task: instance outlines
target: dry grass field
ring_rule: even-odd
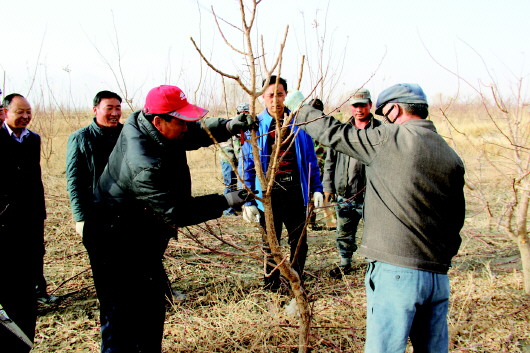
[[[176,302],[167,312],[163,346],[165,352],[292,352],[297,343],[297,319],[285,314],[283,307],[290,299],[289,293],[274,294],[261,290],[262,270],[260,263],[259,232],[240,218],[231,216],[181,230],[178,241],[171,240],[164,263],[175,291],[186,293],[185,299]],[[449,313],[450,352],[530,352],[530,298],[523,293],[521,267],[517,249],[491,222],[484,214],[480,199],[466,189],[468,204],[467,219],[462,233],[463,243],[450,274],[452,286],[452,295]],[[47,206],[45,274],[48,280],[49,292],[63,297],[58,305],[40,306],[34,352],[99,352],[99,332],[98,303],[93,284],[87,254],[75,230],[69,207],[64,169],[67,136],[90,121],[90,113],[73,118],[57,113],[36,113],[31,128],[43,137],[43,175],[47,196]],[[312,329],[309,344],[312,352],[362,352],[365,334],[364,267],[340,280],[330,279],[328,272],[337,260],[333,231],[310,231],[306,282],[313,313]],[[195,195],[222,191],[222,180],[214,147],[188,153]],[[481,164],[478,151],[449,130],[437,114],[433,114],[441,134],[449,139],[455,138],[456,148],[466,161],[468,176],[472,181],[488,183],[484,188],[502,200],[504,196],[494,175]],[[474,115],[455,116],[456,123],[477,139],[491,132],[486,123]],[[123,290],[123,296],[135,296],[135,282]],[[141,299],[138,297],[138,325],[143,325]],[[239,250],[226,243],[238,244]]]

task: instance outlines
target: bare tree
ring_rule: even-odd
[[[339,51],[334,47],[333,32],[330,34],[328,26],[328,12],[331,1],[328,0],[325,7],[323,19],[319,18],[320,9],[315,13],[315,17],[312,21],[313,33],[308,34],[305,25],[305,12],[300,13],[304,19],[304,49],[306,53],[314,51],[318,54],[313,57],[308,56],[307,63],[309,80],[312,87],[316,87],[315,91],[316,97],[321,98],[327,107],[330,102],[330,98],[339,83],[344,67],[346,59],[346,53],[348,46],[348,37],[345,41],[341,41],[341,46],[340,55],[335,55]]]
[[[130,93],[122,66],[122,57],[118,34],[113,11],[112,16],[114,35],[115,42],[113,44],[116,52],[117,62],[116,68],[109,60],[101,51],[96,44],[91,41],[91,43],[112,74],[120,92],[124,100],[132,111],[136,110],[135,109],[133,103],[134,95]]]
[[[256,20],[257,8],[261,0],[251,0],[249,8],[240,0],[239,4],[241,17],[241,28],[223,20],[215,14],[214,8],[211,9],[219,32],[227,46],[235,52],[245,58],[248,68],[248,84],[237,74],[230,74],[219,69],[206,58],[192,37],[191,40],[202,59],[211,69],[223,77],[235,81],[249,97],[251,114],[255,116],[256,108],[256,100],[263,94],[264,88],[257,89],[257,84],[259,57],[262,59],[261,68],[266,79],[264,87],[267,87],[271,76],[275,72],[279,77],[281,73],[282,56],[288,32],[287,27],[276,58],[272,60],[272,65],[269,70],[266,60],[265,47],[261,36],[261,55],[257,56],[252,37],[252,30]],[[263,172],[257,143],[258,137],[255,131],[251,131],[250,138],[256,173],[264,192],[263,197],[259,199],[263,204],[265,213],[266,231],[265,238],[271,251],[275,264],[272,263],[289,282],[299,308],[300,317],[299,352],[307,352],[307,343],[310,329],[311,313],[306,292],[302,285],[300,276],[291,266],[288,256],[284,254],[279,245],[275,231],[270,192],[274,181],[274,176],[278,170],[280,161],[279,154],[281,144],[291,133],[288,125],[292,119],[291,115],[281,123],[276,116],[276,133],[278,137],[275,141],[267,173]],[[219,21],[224,22],[242,33],[244,44],[244,49],[239,49],[227,40]],[[242,181],[239,174],[238,179]]]
[[[490,227],[495,222],[517,246],[521,257],[525,292],[530,295],[530,257],[529,228],[528,217],[530,193],[530,127],[528,113],[528,98],[524,89],[528,84],[523,77],[516,77],[513,92],[504,98],[495,78],[488,72],[486,63],[481,55],[468,45],[477,55],[487,71],[491,82],[486,85],[474,84],[467,80],[460,74],[444,66],[431,56],[435,62],[477,93],[484,114],[489,124],[489,133],[478,141],[467,134],[450,118],[450,105],[440,108],[441,113],[456,133],[462,135],[480,155],[481,159],[499,179],[495,186],[495,190],[487,190],[486,185],[479,175],[474,183],[467,178],[466,184],[481,202],[490,220]],[[498,197],[497,192],[501,192],[502,196]]]

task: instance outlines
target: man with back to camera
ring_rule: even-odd
[[[304,225],[307,218],[306,207],[313,193],[316,207],[321,207],[323,202],[322,185],[320,179],[320,174],[314,149],[313,140],[296,126],[291,125],[287,134],[282,142],[279,153],[281,159],[280,166],[277,172],[271,194],[275,230],[278,241],[281,239],[282,225],[286,227],[288,234],[288,241],[290,248],[290,260],[293,268],[302,279],[308,248]],[[262,96],[266,107],[258,116],[258,147],[260,151],[260,159],[263,171],[267,172],[271,154],[279,131],[276,127],[277,118],[281,126],[285,115],[290,113],[283,104],[287,93],[287,81],[272,75]],[[244,173],[244,181],[247,187],[253,190],[258,190],[258,195],[262,197],[263,191],[255,170],[251,144],[247,139],[242,148],[242,154]],[[275,291],[280,290],[280,271],[272,266],[274,262],[264,234],[264,250],[267,254],[266,273],[264,277],[264,288]],[[265,230],[265,221],[263,205],[260,201],[251,201],[243,206],[243,217],[247,222],[258,221]],[[267,84],[267,80],[263,80],[262,85]],[[298,254],[296,254],[299,242]],[[294,144],[292,140],[294,135]]]
[[[76,231],[81,237],[85,220],[92,204],[94,188],[106,164],[123,126],[120,122],[122,113],[121,108],[122,98],[116,93],[104,90],[97,93],[93,100],[93,111],[95,115],[91,124],[76,131],[70,135],[67,146],[66,167],[67,189],[69,193],[70,204],[76,225]]]
[[[119,352],[160,352],[164,326],[166,298],[171,299],[162,259],[169,238],[176,236],[176,228],[194,224],[220,217],[227,207],[238,207],[251,197],[243,190],[235,191],[223,196],[216,194],[193,197],[191,191],[191,179],[185,151],[210,145],[214,142],[199,121],[208,111],[188,103],[185,94],[176,86],[163,85],[149,90],[143,110],[132,113],[126,121],[113,151],[95,189],[95,201],[85,225],[83,240],[88,251],[99,301],[102,339],[101,349],[102,353]],[[207,118],[203,123],[217,141],[223,141],[251,127],[252,121],[247,114],[234,119]],[[135,287],[134,294],[124,290],[131,286]]]
[[[362,217],[366,180],[364,164],[354,158],[334,150],[330,149],[326,157],[323,180],[324,194],[327,199],[335,199],[336,203],[335,207],[337,223],[336,230],[336,244],[340,257],[340,264],[329,272],[332,278],[340,278],[345,274],[351,273],[355,267],[352,267],[352,257],[357,248],[355,237],[358,225]],[[371,96],[369,90],[365,88],[359,88],[353,94],[349,101],[352,115],[348,122],[357,129],[370,129],[381,125],[380,121],[374,118],[370,111],[372,106]]]
[[[44,234],[44,222],[46,214],[44,190],[41,175],[40,159],[41,141],[40,136],[26,128],[32,119],[32,111],[30,103],[21,94],[13,93],[5,97],[2,103],[6,118],[0,129],[0,150],[2,154],[2,181],[0,185],[0,281],[0,303],[9,316],[30,340],[34,340],[37,311],[37,290],[46,293],[46,283],[43,278]],[[30,347],[0,324],[0,350],[7,352],[30,352]]]
[[[360,253],[370,260],[365,280],[367,299],[367,324],[365,352],[405,352],[408,336],[416,352],[448,352],[448,335],[447,318],[450,288],[447,272],[451,265],[451,259],[458,251],[461,241],[459,233],[463,225],[465,213],[464,184],[464,166],[462,161],[437,132],[432,121],[428,120],[428,106],[426,96],[418,84],[397,84],[386,89],[379,95],[376,105],[376,114],[383,116],[386,124],[370,129],[358,130],[349,124],[343,124],[331,117],[318,118],[323,114],[308,106],[302,106],[297,117],[297,123],[309,123],[300,126],[312,136],[331,148],[355,158],[366,165],[367,185],[364,212],[365,225]]]

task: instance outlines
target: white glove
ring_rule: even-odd
[[[244,220],[248,222],[255,222],[259,223],[260,221],[260,215],[259,211],[257,207],[253,205],[249,206],[242,206],[242,215]]]
[[[75,229],[77,234],[81,236],[83,236],[84,221],[78,221],[80,222],[76,222]]]
[[[314,208],[320,208],[324,206],[324,198],[322,193],[320,192],[314,192],[313,197]]]
[[[295,90],[293,90],[288,93],[284,102],[284,104],[290,111],[294,113],[295,112],[299,109],[305,99],[304,96],[301,91]]]
[[[293,298],[290,302],[285,308],[285,313],[290,316],[293,316],[300,317],[300,313],[296,299],[297,298]]]

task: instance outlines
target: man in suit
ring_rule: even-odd
[[[39,135],[27,129],[32,117],[31,105],[22,95],[14,93],[4,97],[3,104],[6,118],[0,129],[0,151],[2,151],[2,181],[0,185],[0,248],[2,252],[0,259],[0,277],[2,285],[0,291],[0,303],[10,317],[19,327],[29,339],[33,340],[35,330],[37,297],[36,286],[46,286],[42,276],[44,249],[44,222],[46,215],[43,184],[41,178],[40,155],[41,140]],[[3,326],[0,326],[0,347],[3,352],[29,352],[30,348]]]

